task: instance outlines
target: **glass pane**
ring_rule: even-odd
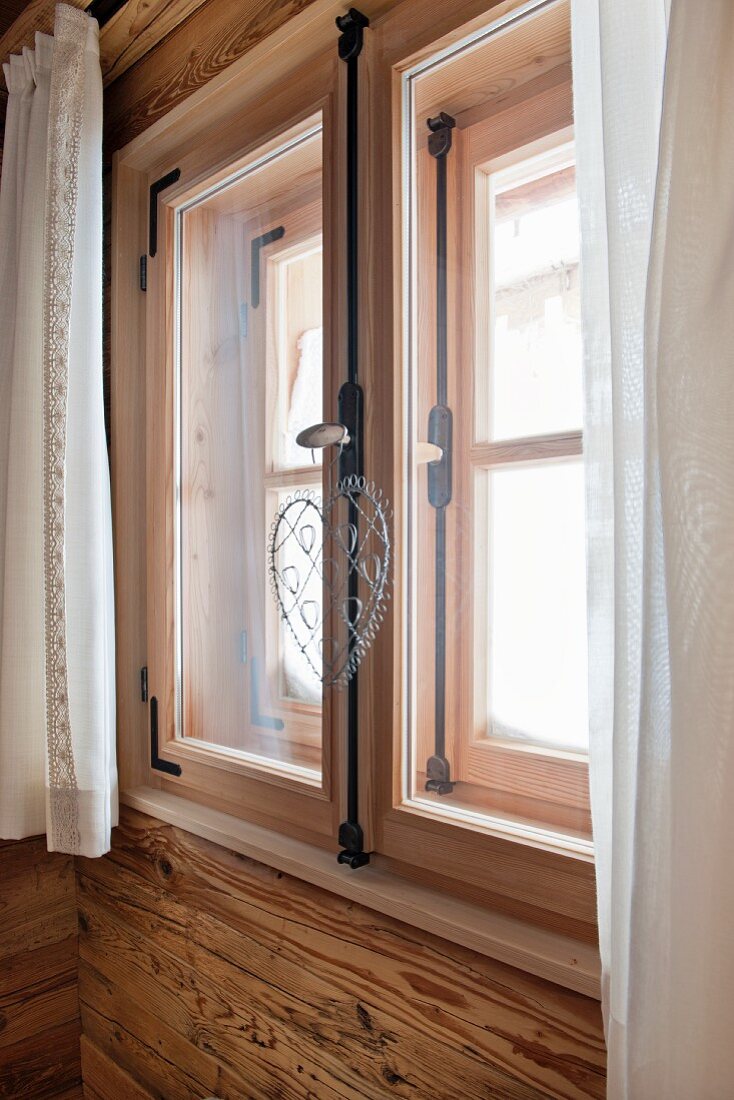
[[[566,145],[489,175],[490,237],[492,342],[490,355],[489,432],[490,439],[506,439],[580,429],[582,422],[582,393],[578,215],[572,147]],[[478,424],[479,438],[487,438],[487,432]]]
[[[584,751],[587,745],[586,586],[584,543],[584,495],[583,466],[579,460],[533,466],[511,465],[480,476],[488,491],[488,530],[479,533],[480,545],[488,551],[478,559],[484,562],[488,609],[487,649],[485,653],[487,682],[487,733],[491,736],[547,745],[556,748]]]
[[[320,121],[311,119],[306,127],[263,150],[226,184],[206,189],[177,214],[179,291],[178,448],[178,735],[252,758],[258,765],[298,773],[308,783],[318,782],[321,770],[321,694],[319,678],[303,657],[293,636],[285,633],[271,593],[267,557],[267,540],[277,507],[300,488],[321,491],[320,471],[313,472],[311,452],[295,446],[295,436],[303,426],[322,419],[322,139]],[[321,586],[310,578],[308,597],[316,604],[320,621]]]

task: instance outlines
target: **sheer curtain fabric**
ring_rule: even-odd
[[[627,1100],[721,1100],[734,1094],[734,930],[734,430],[734,185],[734,8],[729,1],[653,0],[574,0],[572,11],[578,183],[581,208],[585,360],[592,811],[596,849],[604,1008],[609,1051],[608,1095]]]
[[[114,743],[114,646],[110,496],[102,394],[102,217],[101,172],[102,93],[97,26],[84,12],[59,4],[53,37],[37,34],[35,49],[11,58],[4,70],[9,93],[0,194],[0,838],[13,839],[46,832],[50,849],[96,856],[109,848],[110,828],[116,821],[116,773]]]

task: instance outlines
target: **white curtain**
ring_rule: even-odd
[[[117,806],[115,750],[113,597],[109,479],[103,415],[102,376],[102,210],[101,177],[102,94],[97,23],[80,10],[58,5],[54,36],[36,35],[36,48],[13,58],[3,67],[9,92],[0,195],[0,838],[13,839],[46,832],[49,849],[95,856],[107,851]]]
[[[609,1051],[608,1095],[616,1100],[727,1100],[734,1095],[734,652],[734,8],[730,0],[573,0],[574,89],[582,245],[585,358],[592,811],[596,849],[604,1011]]]

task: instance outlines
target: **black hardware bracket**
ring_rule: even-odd
[[[285,227],[281,225],[251,240],[251,302],[252,308],[258,308],[260,301],[260,253],[262,248],[273,242],[282,238],[285,234]]]
[[[339,458],[339,478],[344,479],[350,476],[362,477],[364,467],[363,444],[363,390],[357,382],[345,382],[340,388],[338,396],[338,420],[347,430],[350,442],[342,448]]]
[[[148,251],[151,258],[155,258],[157,251],[158,207],[158,198],[161,192],[168,188],[180,178],[181,172],[180,168],[175,168],[152,184],[149,190],[149,246]]]
[[[338,56],[347,66],[346,139],[346,224],[347,379],[338,393],[339,420],[347,429],[350,441],[340,455],[339,478],[363,475],[363,392],[359,384],[358,326],[359,321],[358,252],[359,237],[358,106],[358,59],[363,47],[363,31],[369,24],[368,17],[351,7],[345,15],[337,17],[336,24],[341,33],[338,42]],[[338,839],[342,849],[337,858],[339,863],[355,869],[368,864],[371,856],[364,849],[364,835],[359,820],[359,738],[358,675],[356,671],[347,685],[347,818],[339,827]],[[348,597],[358,598],[359,580],[355,564],[351,560],[348,581]],[[348,523],[358,530],[359,512],[355,501],[349,500]],[[350,650],[355,640],[350,638]]]
[[[180,765],[164,759],[160,757],[159,752],[158,727],[158,704],[156,696],[152,696],[149,703],[150,711],[151,762],[151,768],[172,775],[179,776],[183,773]]]
[[[452,496],[452,451],[453,419],[451,409],[445,405],[435,405],[430,409],[428,424],[428,441],[441,449],[441,458],[427,464],[428,499],[433,508],[442,508],[450,503]]]
[[[148,670],[147,666],[142,666],[140,673],[141,701],[144,703],[148,702]]]
[[[452,454],[453,432],[452,413],[448,405],[447,302],[447,182],[446,159],[452,147],[452,132],[456,124],[452,116],[443,112],[427,120],[429,154],[436,160],[436,374],[437,402],[430,411],[428,422],[428,441],[441,449],[441,458],[429,463],[427,469],[429,503],[436,511],[435,540],[435,654],[434,753],[426,763],[426,790],[441,795],[449,794],[455,789],[446,753],[446,509],[452,498]]]
[[[100,29],[108,23],[112,18],[127,2],[127,0],[93,0],[86,9],[87,13],[97,20]]]

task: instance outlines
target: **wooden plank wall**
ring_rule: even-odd
[[[136,812],[125,809],[111,855],[101,860],[77,860],[80,939],[80,995],[84,1042],[84,1077],[88,1097],[112,1098],[123,1095],[186,1100],[213,1095],[230,1100],[345,1100],[394,1096],[444,1100],[480,1098],[600,1097],[604,1095],[604,1050],[598,1004],[348,902]]]
[[[0,1098],[39,1100],[54,1097],[82,1097],[79,1043],[80,1027],[77,982],[78,941],[73,858],[47,851],[44,837],[15,842],[0,842]]]

